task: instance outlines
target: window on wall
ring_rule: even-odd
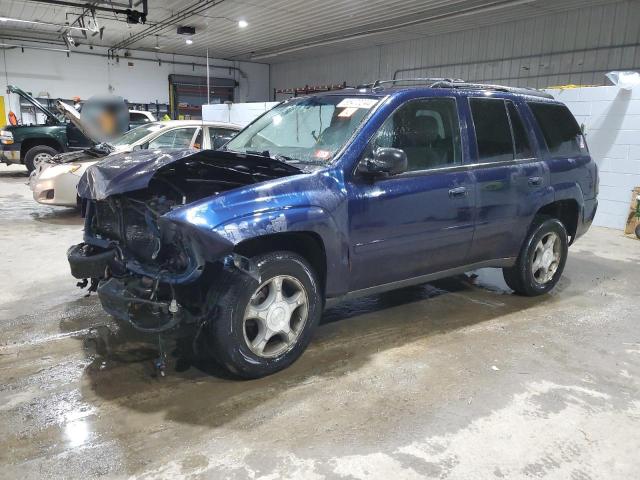
[[[514,148],[510,125],[504,100],[500,99],[476,98],[470,98],[470,105],[475,129],[478,152],[478,162],[483,163],[507,161],[514,159]]]
[[[541,129],[550,154],[556,156],[577,156],[587,154],[588,150],[582,133],[578,124],[573,116],[566,106],[557,104],[532,102],[528,104]]]
[[[461,163],[459,122],[455,100],[451,98],[432,98],[409,101],[396,110],[384,123],[370,142],[367,155],[371,155],[379,147],[391,147],[401,149],[406,153],[408,161],[408,171],[417,171],[457,164]]]

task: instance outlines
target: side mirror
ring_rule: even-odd
[[[357,168],[358,173],[368,177],[386,177],[396,175],[407,171],[408,167],[408,162],[406,153],[402,149],[392,148],[377,148],[373,154],[373,158],[369,157],[362,160],[359,164]]]

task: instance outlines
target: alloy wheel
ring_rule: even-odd
[[[309,306],[308,296],[301,282],[292,276],[284,275],[278,275],[262,283],[253,294],[245,310],[243,322],[244,337],[248,347],[255,355],[265,358],[272,358],[281,355],[294,347],[307,321]]]
[[[532,256],[531,269],[535,282],[543,286],[552,279],[558,268],[561,260],[561,243],[557,233],[551,232],[543,236],[536,245],[534,252]]]

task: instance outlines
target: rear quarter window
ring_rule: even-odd
[[[552,156],[562,156],[569,157],[589,154],[584,137],[577,122],[567,107],[563,105],[530,102],[528,104],[536,120],[540,127],[548,149]]]

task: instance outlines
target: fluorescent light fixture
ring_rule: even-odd
[[[186,44],[189,45],[193,44],[193,40],[190,38],[186,38],[185,41]]]
[[[248,26],[248,22],[246,20],[242,19],[238,21],[238,27],[241,28],[246,28]]]

